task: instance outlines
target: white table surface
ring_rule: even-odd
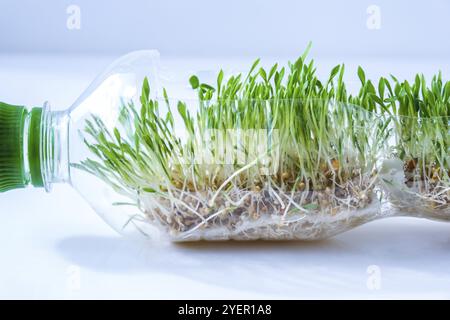
[[[326,241],[305,243],[301,242],[206,243],[183,245],[133,242],[118,235],[104,223],[76,192],[66,185],[56,185],[50,195],[39,189],[18,190],[0,194],[0,298],[158,298],[162,299],[235,298],[450,298],[450,224],[410,218],[394,218],[373,222]],[[0,55],[0,101],[36,106],[49,99],[54,107],[60,109],[68,107],[96,75],[111,61],[110,57],[13,56]],[[361,59],[345,59],[348,72],[354,74],[358,64],[365,65],[369,78],[392,73],[408,78],[417,70],[428,75],[442,68],[445,78],[450,78],[450,60]],[[250,59],[193,59],[169,58],[164,62],[172,72],[206,70],[220,63],[233,69],[246,64]],[[342,60],[318,59],[319,74]],[[356,81],[353,75],[348,80]]]

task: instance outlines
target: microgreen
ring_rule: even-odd
[[[395,77],[381,78],[375,83],[368,79],[363,69],[359,66],[357,74],[361,83],[359,91],[353,96],[348,92],[344,80],[345,65],[334,66],[326,80],[319,80],[313,60],[307,61],[308,49],[295,61],[283,66],[276,64],[265,70],[257,59],[246,73],[225,77],[224,71],[219,72],[214,84],[203,83],[196,75],[188,81],[199,97],[194,101],[173,101],[164,89],[163,99],[151,99],[149,82],[144,80],[139,104],[132,101],[123,104],[119,126],[109,129],[97,115],[86,121],[85,130],[82,134],[92,156],[77,166],[101,178],[117,191],[140,203],[143,197],[154,196],[167,200],[173,208],[194,215],[203,223],[231,210],[249,209],[250,204],[242,205],[247,193],[265,191],[284,217],[291,205],[299,211],[325,211],[325,207],[353,209],[367,205],[376,177],[376,163],[387,154],[386,148],[390,146],[405,163],[416,161],[433,175],[438,167],[440,179],[448,179],[450,162],[450,82],[443,83],[441,74],[434,77],[429,87],[422,75],[416,76],[413,83],[401,82]],[[305,191],[332,194],[325,202],[322,196],[315,195],[305,199]],[[300,204],[293,200],[292,193],[302,193]],[[166,217],[171,215],[170,209],[157,205]],[[393,146],[387,143],[393,135],[398,140]],[[221,201],[229,203],[231,209],[221,208]],[[195,200],[181,200],[188,192]],[[236,158],[236,153],[243,157],[243,162]],[[184,129],[184,135],[177,134],[180,128]]]

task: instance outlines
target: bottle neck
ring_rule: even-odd
[[[48,103],[45,103],[42,112],[40,127],[40,131],[41,137],[39,145],[40,171],[41,169],[42,185],[47,191],[50,191],[54,183],[61,183],[70,182],[69,151],[69,119],[70,119],[68,111],[51,111]]]
[[[21,188],[31,185],[35,187],[43,187],[49,192],[53,183],[62,182],[70,182],[69,163],[69,138],[68,134],[70,118],[68,111],[56,112],[51,112],[49,106],[46,102],[43,108],[28,108],[0,102],[0,192]]]

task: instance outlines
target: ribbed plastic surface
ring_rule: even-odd
[[[23,141],[23,129],[27,111],[23,106],[15,106],[0,102],[0,192],[4,192],[13,189],[25,187],[27,182],[26,180],[24,166]]]

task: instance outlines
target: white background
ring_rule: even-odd
[[[314,43],[317,53],[337,57],[348,54],[407,57],[429,55],[444,57],[450,54],[450,44],[447,40],[449,26],[450,2],[445,0],[412,1],[408,0],[347,0],[341,1],[319,0],[312,1],[272,0],[252,0],[248,1],[232,0],[223,1],[193,0],[189,1],[177,0],[156,1],[142,0],[113,1],[107,0],[40,0],[1,0],[0,5],[0,50],[4,52],[53,52],[90,54],[95,53],[122,53],[143,48],[157,48],[165,55],[251,56],[268,55],[296,55],[310,39]],[[67,9],[71,5],[79,6],[81,13],[81,28],[75,32],[66,29]],[[374,31],[367,28],[367,10],[374,4],[381,10],[381,28]]]
[[[69,186],[59,185],[50,194],[34,189],[18,190],[0,195],[0,298],[450,298],[450,224],[407,218],[395,218],[374,222],[326,241],[310,243],[294,242],[223,243],[179,245],[131,242],[115,234]],[[230,1],[214,4],[210,1],[167,1],[159,3],[136,1],[96,1],[2,1],[0,5],[0,101],[35,106],[48,99],[56,110],[67,108],[98,73],[120,54],[134,49],[149,48],[161,49],[163,65],[172,72],[181,74],[218,68],[243,69],[258,55],[269,61],[285,61],[301,52],[309,40],[315,42],[311,56],[317,57],[318,74],[325,77],[332,65],[346,61],[347,81],[356,84],[355,69],[361,63],[371,78],[392,73],[407,79],[418,71],[429,76],[441,68],[446,79],[450,76],[450,42],[446,40],[449,29],[447,19],[450,3],[445,1],[412,2],[408,1],[312,1],[308,2]],[[66,7],[76,3],[81,11],[81,29],[68,30]],[[367,28],[367,7],[376,3],[381,10],[381,30]]]

